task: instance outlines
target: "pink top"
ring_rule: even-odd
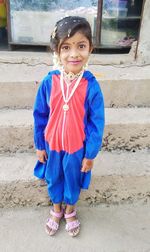
[[[85,108],[84,107],[85,100],[88,81],[83,77],[81,81],[75,92],[72,97],[68,103],[70,109],[65,113],[63,109],[64,102],[60,85],[60,75],[53,75],[52,83],[53,83],[51,92],[50,101],[50,115],[48,123],[45,130],[45,140],[49,143],[50,149],[59,152],[63,150],[71,154],[77,151],[83,147],[83,141],[85,140],[84,123]],[[69,88],[69,95],[74,85],[74,83],[72,83]],[[64,87],[66,93],[66,84],[65,82]]]

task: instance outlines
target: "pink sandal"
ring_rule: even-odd
[[[78,235],[80,230],[80,224],[79,220],[75,219],[77,220],[71,221],[66,223],[66,230],[69,234],[70,236],[74,237]],[[68,219],[76,216],[77,213],[75,209],[72,213],[68,214],[64,214],[65,219]]]
[[[59,223],[58,223],[51,218],[48,218],[46,225],[46,233],[51,236],[55,234],[59,228]],[[54,210],[51,210],[50,212],[51,216],[53,216],[59,219],[61,219],[63,217],[64,213],[63,207],[59,213],[54,212]]]

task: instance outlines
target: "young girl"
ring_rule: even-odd
[[[92,50],[92,38],[90,25],[85,18],[74,16],[64,18],[57,22],[50,39],[50,44],[51,48],[55,53],[55,61],[59,69],[49,72],[42,82],[38,90],[34,107],[34,137],[36,150],[38,161],[34,170],[34,175],[41,179],[45,179],[47,183],[49,197],[53,203],[53,208],[50,212],[51,215],[46,224],[46,232],[50,235],[54,235],[57,231],[59,227],[59,222],[63,216],[66,220],[66,229],[71,236],[75,236],[79,233],[80,227],[80,223],[77,218],[75,205],[78,201],[81,189],[88,189],[91,178],[91,170],[93,167],[93,161],[101,147],[104,127],[104,107],[103,98],[99,84],[91,72],[85,70],[85,66]],[[64,210],[62,206],[63,202],[66,205]]]

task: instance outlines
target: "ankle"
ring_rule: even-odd
[[[62,209],[61,204],[54,204],[53,207],[55,213],[60,213]]]
[[[75,206],[69,205],[67,205],[65,211],[66,214],[70,214],[75,210]]]

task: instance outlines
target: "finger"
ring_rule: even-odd
[[[38,158],[39,162],[42,163],[43,163],[42,160],[42,158]]]
[[[42,163],[45,163],[46,162],[44,154],[42,158]]]
[[[84,170],[82,171],[81,169],[81,172],[86,173],[88,172],[88,170]]]
[[[82,172],[84,172],[84,168],[82,166],[81,171]]]
[[[41,156],[37,159],[42,163],[46,162],[44,160],[44,156]]]
[[[87,166],[83,166],[81,169],[81,172],[87,172],[91,171],[92,167]]]
[[[47,153],[45,151],[44,156],[45,160],[49,159],[48,158]]]
[[[86,172],[87,171],[87,167],[85,165],[81,168],[81,172]]]
[[[81,172],[84,172],[85,171],[85,167],[82,163]]]

